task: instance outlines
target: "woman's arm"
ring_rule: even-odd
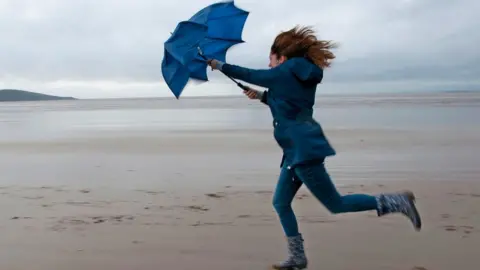
[[[253,84],[263,87],[268,88],[272,88],[274,85],[279,83],[283,77],[283,74],[285,69],[285,65],[281,65],[274,68],[268,69],[251,69],[225,63],[221,62],[217,60],[213,60],[210,65],[214,68],[218,69],[228,76]]]

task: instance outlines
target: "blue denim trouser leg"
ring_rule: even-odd
[[[291,205],[293,199],[298,190],[303,184],[298,178],[294,176],[293,171],[288,170],[286,166],[283,166],[280,173],[273,198],[273,205],[278,215],[283,228],[285,233],[288,237],[292,236],[296,236],[299,234],[297,221]]]
[[[323,162],[317,162],[315,163],[302,165],[295,167],[293,171],[283,168],[281,172],[274,196],[273,203],[278,214],[285,233],[288,237],[299,235],[297,220],[296,219],[291,206],[291,203],[296,193],[303,183],[310,191],[330,212],[334,214],[375,210],[377,209],[377,202],[375,197],[370,195],[362,194],[340,195],[333,184],[326,170]]]

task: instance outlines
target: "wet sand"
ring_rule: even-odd
[[[278,172],[279,151],[267,131],[246,132],[214,131],[199,133],[162,133],[155,136],[135,135],[106,139],[70,140],[51,142],[12,143],[0,145],[3,180],[0,193],[1,210],[0,223],[3,233],[0,265],[2,269],[191,269],[267,269],[270,263],[282,259],[285,253],[285,245],[281,228],[271,205],[272,193]],[[420,132],[405,133],[385,130],[329,130],[329,134],[340,154],[327,162],[333,177],[342,193],[394,191],[409,188],[417,194],[419,207],[424,220],[424,230],[416,233],[409,222],[401,216],[378,218],[374,212],[337,215],[330,215],[304,187],[300,190],[294,205],[306,243],[312,269],[433,269],[478,269],[478,248],[480,244],[480,191],[478,153],[469,151],[480,144],[480,137],[470,133],[461,135],[444,132],[438,136]]]

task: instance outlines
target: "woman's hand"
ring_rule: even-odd
[[[252,89],[254,88],[247,87],[247,89],[242,92],[249,98],[252,99],[261,99],[263,94],[263,92],[258,90]],[[220,69],[220,67],[221,63],[217,60],[213,59],[211,59],[207,61],[207,63],[212,69],[212,70],[216,69]]]
[[[207,61],[208,65],[213,69],[211,70],[218,69],[219,62],[217,61],[219,60],[211,59]]]
[[[248,89],[243,91],[243,92],[248,98],[253,99],[261,99],[262,95],[262,92],[258,90],[253,89],[249,87],[248,88]]]

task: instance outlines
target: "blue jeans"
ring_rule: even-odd
[[[284,231],[287,237],[297,236],[299,233],[297,221],[291,205],[292,200],[300,187],[304,184],[310,191],[330,212],[334,214],[375,210],[377,209],[377,202],[374,196],[362,194],[340,195],[333,184],[325,168],[323,160],[322,161],[301,165],[290,170],[283,166],[277,184],[273,199],[273,205],[278,215]]]

